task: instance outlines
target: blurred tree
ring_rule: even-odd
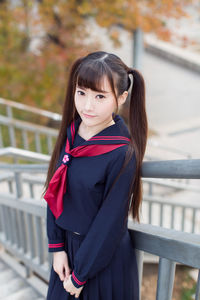
[[[33,1],[23,0],[11,3],[10,1],[0,1],[0,74],[1,78],[0,85],[0,96],[4,98],[39,107],[56,112],[61,113],[62,106],[64,101],[67,78],[70,65],[78,56],[86,54],[97,49],[99,45],[91,43],[84,47],[83,41],[89,34],[86,29],[85,20],[79,14],[74,3],[70,1],[66,4],[62,5],[62,1],[60,1],[60,7],[56,6],[56,1],[40,1],[36,3]],[[39,42],[36,48],[33,43],[37,37]],[[18,115],[16,110],[15,115]]]
[[[0,96],[9,99],[57,112],[61,112],[69,68],[72,62],[79,56],[84,55],[91,51],[99,49],[99,45],[95,43],[85,44],[85,39],[89,37],[89,33],[92,28],[87,29],[86,23],[89,17],[95,19],[97,24],[108,29],[109,36],[113,41],[115,46],[120,45],[119,35],[120,35],[118,28],[122,27],[128,30],[131,34],[139,28],[145,32],[155,32],[161,39],[170,39],[170,33],[166,26],[166,20],[169,16],[177,18],[187,14],[184,11],[184,6],[193,0],[186,0],[181,1],[173,0],[164,0],[160,1],[154,0],[109,0],[105,1],[99,0],[72,0],[68,1],[60,0],[23,0],[13,1],[5,0],[0,2],[0,57],[1,61],[0,70],[1,81],[0,82]],[[38,46],[33,49],[33,43],[36,39],[36,36],[39,40]]]

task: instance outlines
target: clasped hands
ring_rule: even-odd
[[[83,286],[79,288],[76,288],[73,284],[71,280],[71,275],[69,275],[69,277],[64,279],[63,284],[64,289],[72,295],[75,295],[75,298],[78,298],[83,288]]]
[[[71,280],[71,276],[70,272],[73,271],[69,268],[68,261],[67,253],[64,251],[60,251],[58,252],[54,252],[53,255],[53,267],[55,271],[59,276],[60,280],[63,281],[63,285],[64,289],[72,295],[75,295],[75,298],[78,298],[84,286],[80,287],[81,288],[76,288],[73,284]]]

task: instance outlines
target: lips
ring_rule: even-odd
[[[82,114],[86,117],[87,117],[91,118],[96,116],[86,114]]]

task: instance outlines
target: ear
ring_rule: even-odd
[[[123,102],[125,102],[128,95],[128,91],[124,91],[123,94],[121,94],[118,98],[118,104],[119,106],[123,104],[125,103]]]

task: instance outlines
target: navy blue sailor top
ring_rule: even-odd
[[[77,287],[82,286],[88,279],[93,277],[109,263],[125,230],[127,230],[129,203],[128,195],[131,183],[136,167],[136,158],[134,153],[130,161],[109,193],[110,188],[120,171],[124,162],[128,144],[106,153],[97,156],[87,157],[76,157],[72,159],[67,175],[67,190],[63,197],[63,212],[56,220],[47,203],[47,224],[48,248],[49,252],[63,251],[65,240],[65,230],[73,231],[85,236],[74,258],[74,267],[72,279],[73,284]],[[114,119],[115,123],[100,132],[94,136],[102,135],[111,136],[121,135],[130,138],[129,131],[123,119],[120,115],[116,115]],[[76,132],[73,147],[76,147],[86,143],[88,141],[84,139]],[[65,148],[64,144],[59,157],[57,167],[61,162]]]

